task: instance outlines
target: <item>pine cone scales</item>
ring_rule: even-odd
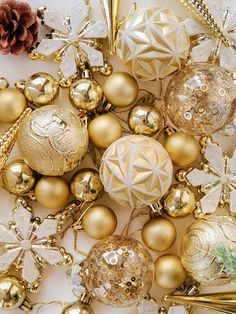
[[[24,2],[20,2],[13,0],[5,0],[0,3],[0,53],[5,54],[11,53],[15,55],[18,55],[29,51],[32,46],[36,43],[38,35],[38,25],[37,18],[36,14],[32,11],[30,6]]]

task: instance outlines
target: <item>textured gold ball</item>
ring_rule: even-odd
[[[94,169],[90,168],[85,168],[87,169],[82,169],[77,172],[76,172],[71,181],[70,188],[71,188],[71,192],[75,197],[75,198],[81,202],[92,202],[99,198],[103,192],[103,186],[99,176],[99,172]]]
[[[176,239],[176,231],[175,227],[172,222],[164,218],[158,217],[157,218],[153,218],[147,221],[144,225],[141,233],[144,244],[150,249],[157,252],[162,252],[168,250],[174,243]]]
[[[190,190],[190,188],[183,184],[178,184],[171,186],[171,187],[166,195],[165,194],[164,201],[164,209],[167,214],[171,217],[176,218],[181,218],[193,213],[194,210],[196,206],[196,201],[194,193]]]
[[[198,156],[199,152],[199,146],[197,141],[192,135],[186,134],[182,132],[174,132],[174,133],[167,137],[166,141],[164,146],[167,151],[168,152],[173,163],[178,166],[183,167],[184,167],[196,160]]]
[[[94,312],[91,307],[90,305],[80,301],[74,302],[76,303],[71,304],[65,308],[63,309],[62,314],[94,314]]]
[[[113,234],[117,226],[117,219],[115,214],[112,209],[106,206],[102,205],[95,205],[93,206],[87,210],[82,219],[82,223],[83,229],[87,235],[95,239],[99,240]]]
[[[33,75],[25,82],[24,91],[25,96],[29,102],[36,106],[37,107],[45,106],[50,104],[56,99],[59,94],[59,84],[55,78],[49,74],[47,73],[41,72]]]
[[[0,122],[7,123],[11,123],[18,119],[26,107],[26,100],[24,96],[21,92],[14,88],[6,88],[2,90],[0,90]]]
[[[54,209],[59,209],[65,206],[68,200],[70,193],[69,187],[66,181],[61,177],[53,177],[43,176],[36,184],[34,192],[35,196],[36,199],[38,203],[47,208]]]
[[[119,121],[114,117],[112,115],[106,114],[105,115],[101,115],[94,118],[89,124],[88,129],[89,137],[92,143],[96,146],[100,148],[105,149],[109,147],[113,142],[122,136],[122,128]]]
[[[17,309],[22,305],[25,300],[26,294],[24,285],[17,278],[12,276],[5,277],[1,278],[0,279],[0,307],[1,309],[11,311]]]
[[[34,186],[35,182],[35,176],[33,170],[22,160],[17,160],[10,163],[4,167],[2,174],[2,178],[4,186],[9,192],[18,195],[22,195],[26,194],[31,191]]]
[[[125,72],[116,72],[111,75],[106,81],[104,87],[104,94],[107,100],[113,105],[119,107],[123,107],[131,105],[136,99],[138,95],[139,88],[136,80],[129,74]]]
[[[98,84],[98,82],[92,79],[83,78],[78,80],[75,83],[70,86],[69,91],[69,97],[72,104],[75,107],[82,110],[89,111],[95,110],[97,107],[101,105],[103,98],[103,91],[102,87]]]
[[[160,257],[154,262],[155,276],[155,280],[156,284],[157,284],[163,288],[170,289],[175,289],[177,288],[185,281],[187,274],[181,262],[180,258],[176,255],[171,254],[167,254]]]

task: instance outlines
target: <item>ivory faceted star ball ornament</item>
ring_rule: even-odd
[[[173,166],[168,154],[161,144],[154,139],[145,136],[137,135],[129,135],[115,141],[105,152],[101,161],[100,176],[106,192],[115,200],[122,205],[127,207],[136,208],[146,205],[150,205],[160,199],[168,190],[172,182]]]

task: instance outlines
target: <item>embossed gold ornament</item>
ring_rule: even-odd
[[[88,144],[88,138],[87,127],[83,123],[72,111],[55,105],[50,105],[35,110],[24,122],[20,130],[18,142],[20,151],[25,162],[33,169],[39,173],[44,175],[53,176],[62,175],[67,172],[72,170],[79,164],[86,153]]]

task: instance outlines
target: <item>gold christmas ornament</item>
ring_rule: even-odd
[[[199,152],[199,146],[197,140],[191,135],[181,132],[175,132],[172,134],[170,134],[167,138],[164,146],[167,151],[168,152],[173,163],[178,166],[184,167],[196,160],[198,156]]]
[[[155,280],[156,284],[157,284],[163,288],[168,289],[175,289],[177,288],[185,281],[187,274],[181,262],[180,258],[176,255],[171,254],[167,254],[160,257],[154,262],[155,276]]]
[[[167,88],[165,97],[167,108],[167,112],[171,121],[175,127],[184,132],[194,135],[210,135],[224,126],[230,118],[234,110],[234,104],[236,92],[236,88],[232,79],[224,70],[215,64],[205,63],[198,63],[190,65],[184,66],[181,70],[177,72],[171,80]]]
[[[88,145],[88,135],[86,125],[70,110],[53,105],[49,105],[35,110],[24,122],[20,130],[18,142],[20,151],[25,162],[33,169],[39,173],[44,175],[53,176],[63,175],[65,173],[72,170],[79,164],[86,153]]]
[[[35,184],[35,175],[32,169],[22,160],[17,160],[12,162],[5,166],[2,172],[2,178],[4,186],[10,193],[17,195],[23,195],[29,193],[33,188]]]
[[[181,218],[186,216],[192,213],[196,207],[196,201],[194,193],[191,191],[189,187],[183,184],[177,184],[172,186],[171,186],[169,190],[165,196],[164,197],[164,205],[163,207],[165,211],[170,217],[177,218]]]
[[[82,277],[85,285],[89,292],[100,302],[116,307],[127,307],[136,304],[146,296],[151,287],[153,278],[153,263],[152,258],[149,252],[141,243],[134,239],[120,236],[111,236],[96,243],[90,251],[84,262],[82,270]]]
[[[167,250],[173,245],[175,241],[177,236],[175,227],[172,222],[164,218],[160,217],[156,217],[149,220],[145,223],[142,229],[141,236],[142,234],[142,239],[145,245],[150,249],[157,252],[162,252]]]
[[[126,207],[138,208],[144,205],[148,205],[153,203],[160,199],[168,190],[172,181],[173,166],[168,154],[161,144],[152,138],[140,135],[129,135],[115,141],[105,152],[102,158],[100,170],[100,177],[105,189],[112,198],[122,205]]]
[[[89,304],[80,301],[74,302],[76,303],[71,304],[64,309],[63,308],[62,314],[94,314],[94,312]]]
[[[103,114],[105,115],[100,115],[96,117],[89,123],[88,128],[89,137],[92,143],[99,148],[105,149],[109,147],[111,144],[122,136],[122,128],[120,122],[116,118],[109,114]]]
[[[115,214],[112,209],[106,206],[102,205],[95,205],[86,210],[86,211],[81,220],[83,229],[87,235],[95,239],[99,240],[113,234],[117,226],[117,219]]]
[[[159,7],[155,7],[151,8],[143,8],[132,13],[128,17],[122,25],[118,34],[117,43],[117,52],[131,74],[137,79],[148,81],[149,80],[163,79],[178,70],[189,55],[190,40],[186,30],[177,17],[170,9]]]
[[[71,192],[79,202],[92,202],[99,198],[101,195],[103,191],[103,186],[99,176],[99,172],[94,169],[90,168],[85,168],[87,169],[82,169],[75,173],[75,174],[72,179],[70,184]]]
[[[115,72],[107,78],[107,79],[104,86],[104,94],[108,102],[109,102],[114,106],[119,107],[123,107],[131,105],[136,99],[137,98],[139,89],[138,84],[134,77],[133,77],[129,74],[125,72]]]
[[[225,273],[221,263],[217,258],[217,250],[222,246],[228,247],[235,251],[236,251],[236,224],[234,219],[226,216],[216,216],[208,218],[197,220],[186,230],[181,243],[181,259],[183,264],[186,269],[192,276],[196,280],[202,284],[207,285],[220,285],[230,282],[229,276]]]
[[[34,194],[37,202],[43,206],[47,208],[54,209],[59,209],[66,206],[70,193],[69,187],[66,181],[61,177],[55,177],[43,176],[36,184],[34,191]]]

